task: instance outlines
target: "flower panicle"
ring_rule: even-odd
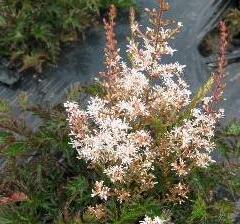
[[[217,68],[213,76],[214,83],[212,96],[211,98],[211,102],[208,107],[206,107],[207,114],[208,113],[214,113],[214,106],[220,102],[222,98],[223,93],[225,86],[225,69],[227,65],[227,56],[226,58],[227,51],[229,44],[229,32],[227,27],[224,21],[219,22],[219,49],[217,61]]]
[[[127,63],[119,56],[114,32],[116,13],[115,8],[111,7],[108,20],[104,20],[107,40],[105,54],[106,71],[103,75],[104,79],[100,83],[106,91],[105,95],[91,97],[84,110],[81,110],[76,102],[65,102],[70,130],[71,143],[78,153],[79,157],[95,167],[100,167],[100,172],[93,188],[92,197],[96,197],[104,203],[112,197],[120,203],[128,202],[133,198],[140,197],[155,188],[158,184],[155,170],[161,170],[163,176],[171,175],[178,178],[171,178],[179,180],[168,184],[166,191],[162,196],[165,200],[183,203],[188,199],[189,188],[186,179],[196,167],[205,168],[214,162],[210,155],[215,148],[213,141],[215,127],[218,121],[223,115],[222,109],[209,114],[207,110],[215,97],[204,97],[202,106],[191,102],[191,91],[188,84],[183,80],[184,66],[177,62],[164,64],[161,59],[165,55],[172,55],[175,51],[168,42],[176,35],[182,25],[181,23],[172,22],[163,18],[157,11],[151,10],[149,14],[153,26],[147,27],[145,32],[141,31],[132,11],[131,18],[132,39],[130,38],[127,50],[131,63]],[[105,215],[103,207],[90,208],[91,213],[101,218]],[[178,121],[182,113],[193,104],[190,114],[179,125]],[[226,49],[226,42],[224,42],[219,59],[219,64],[224,65],[224,53]],[[162,0],[160,12],[163,13],[168,10],[166,3]],[[226,41],[226,30],[222,24],[222,41]],[[219,70],[218,79],[222,80],[224,69],[223,65]],[[222,89],[221,84],[218,88]]]
[[[229,35],[227,27],[225,23],[226,22],[221,21],[219,24],[219,37],[220,35],[219,42],[219,53],[217,61],[217,70],[215,76],[214,74],[215,88],[213,95],[213,100],[214,102],[218,102],[223,92],[224,86],[225,68],[227,64],[227,60],[226,55],[229,42]]]
[[[113,82],[119,72],[120,66],[119,62],[120,60],[119,50],[117,47],[117,42],[116,35],[114,30],[116,25],[117,10],[115,6],[111,5],[108,15],[108,18],[103,19],[106,36],[105,58],[106,73],[102,73],[102,74],[109,84]]]

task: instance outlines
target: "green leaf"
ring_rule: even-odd
[[[0,99],[0,113],[6,113],[10,111],[10,109],[8,103],[5,101]]]
[[[193,208],[190,219],[195,221],[198,220],[198,221],[203,220],[207,218],[207,207],[205,202],[200,196],[194,203]]]
[[[51,30],[51,26],[46,24],[47,25],[42,25],[36,24],[32,29],[31,31],[32,35],[37,39],[35,40],[39,40],[44,42],[48,42],[48,39],[53,36],[53,34]]]
[[[192,109],[194,109],[203,99],[203,98],[207,96],[207,95],[211,90],[213,86],[214,82],[214,78],[213,76],[209,76],[211,77],[206,81],[204,85],[201,86],[193,98],[190,104],[186,110],[179,116],[179,120],[178,123],[184,122],[183,121],[184,119],[188,119],[191,115]]]
[[[66,187],[69,200],[70,198],[71,203],[75,202],[77,205],[77,207],[83,207],[90,203],[91,197],[91,189],[86,179],[82,176],[78,176],[78,177],[68,183],[68,184]]]
[[[67,191],[70,196],[76,194],[76,193],[81,195],[83,196],[84,194],[83,193],[88,191],[89,190],[89,186],[87,181],[86,180],[83,176],[80,176],[74,179],[75,180],[70,181],[66,187]]]
[[[6,138],[9,137],[10,134],[5,132],[0,132],[0,145],[3,144],[5,144]]]
[[[155,201],[150,199],[147,199],[147,200],[136,203],[130,205],[126,205],[123,209],[122,213],[119,219],[112,223],[117,224],[127,224],[125,223],[132,224],[137,223],[145,217],[145,215],[152,217],[153,216],[160,216],[162,212],[161,206]]]
[[[214,78],[212,75],[205,83],[204,85],[200,87],[198,91],[192,100],[191,104],[190,105],[190,109],[192,109],[196,107],[198,103],[200,103],[207,94],[209,93],[213,86],[214,82]]]
[[[8,148],[5,153],[6,156],[11,157],[15,157],[19,155],[20,154],[21,154],[26,151],[26,146],[22,143],[14,143],[12,144],[8,147]]]
[[[4,17],[0,15],[0,27],[3,26],[7,25],[6,24],[6,21]]]
[[[160,138],[165,132],[166,134],[167,129],[167,125],[164,123],[162,119],[158,118],[154,118],[151,124],[152,126],[152,128],[154,128],[157,134],[157,138],[158,137]]]
[[[103,96],[105,94],[105,90],[104,89],[100,84],[96,83],[97,84],[94,84],[87,86],[82,87],[83,92],[93,96],[99,95],[97,96]]]
[[[240,122],[236,121],[234,121],[230,123],[226,129],[224,133],[227,135],[239,136],[240,134]]]

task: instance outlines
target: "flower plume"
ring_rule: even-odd
[[[186,178],[195,167],[205,168],[215,161],[210,156],[215,147],[212,140],[216,123],[223,115],[223,110],[207,112],[206,109],[212,101],[212,97],[203,97],[200,101],[180,123],[178,122],[184,112],[189,110],[192,100],[189,85],[183,80],[184,65],[180,65],[178,62],[166,64],[162,63],[161,59],[168,55],[172,56],[176,50],[170,46],[170,40],[174,38],[181,28],[182,23],[163,19],[162,15],[170,7],[162,0],[160,4],[160,11],[147,9],[151,26],[143,30],[134,18],[134,12],[130,13],[132,35],[127,46],[127,51],[130,61],[126,62],[120,57],[114,32],[116,9],[112,7],[109,14],[109,19],[104,21],[107,41],[105,52],[105,61],[106,69],[100,76],[100,82],[106,93],[102,96],[95,96],[89,99],[88,104],[85,109],[80,109],[76,102],[65,102],[71,133],[71,143],[78,153],[80,158],[99,168],[96,172],[101,172],[101,177],[95,184],[91,195],[105,201],[114,196],[121,203],[128,201],[132,197],[140,196],[151,190],[158,184],[166,184],[167,193],[160,197],[173,201],[184,202],[190,189],[188,188]],[[161,171],[163,175],[171,175],[175,177],[174,183],[158,183],[156,170]],[[140,223],[165,223],[158,218],[152,219],[147,217]]]

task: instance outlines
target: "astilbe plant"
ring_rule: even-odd
[[[77,102],[68,102],[64,104],[67,112],[70,129],[71,145],[77,150],[79,158],[89,162],[89,168],[96,172],[96,180],[92,190],[92,197],[98,197],[100,203],[93,207],[89,207],[88,211],[99,219],[107,218],[106,207],[107,201],[113,200],[120,206],[142,198],[146,198],[154,192],[159,200],[166,202],[182,203],[187,200],[191,189],[188,185],[188,177],[195,169],[200,168],[204,169],[214,162],[211,156],[212,151],[216,148],[212,140],[217,122],[223,115],[223,109],[217,110],[214,105],[216,98],[221,98],[222,90],[220,80],[213,76],[195,97],[191,98],[191,92],[187,83],[183,80],[182,75],[185,67],[177,62],[166,64],[162,63],[162,58],[168,55],[172,56],[175,51],[168,43],[180,32],[182,23],[163,19],[163,13],[169,9],[168,4],[162,0],[160,4],[160,10],[150,9],[146,10],[149,16],[150,26],[144,31],[134,18],[134,11],[131,12],[131,37],[127,46],[127,52],[130,60],[126,62],[121,58],[115,37],[114,31],[116,12],[113,6],[110,11],[109,19],[105,21],[106,36],[107,42],[105,50],[105,60],[106,70],[101,73],[98,81],[104,90],[104,94],[90,98],[85,109],[80,109]],[[212,96],[206,97],[206,93],[211,89],[214,80],[219,80],[219,87]],[[153,220],[147,216],[141,223],[166,223],[156,216]]]

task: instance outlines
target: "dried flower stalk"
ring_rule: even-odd
[[[208,107],[205,108],[207,113],[212,113],[214,109],[214,106],[220,102],[222,97],[225,86],[224,80],[225,78],[225,68],[227,65],[227,57],[226,59],[227,50],[229,43],[229,35],[227,27],[225,23],[226,22],[221,21],[219,24],[219,51],[217,61],[217,69],[213,75],[213,83],[214,81],[213,92],[211,99],[210,97],[210,102]]]
[[[220,35],[219,42],[219,55],[217,61],[217,70],[214,76],[215,88],[213,95],[213,101],[218,103],[222,95],[224,87],[225,68],[227,64],[227,62],[226,55],[229,42],[229,37],[228,30],[226,25],[222,20],[219,25],[219,37]]]

